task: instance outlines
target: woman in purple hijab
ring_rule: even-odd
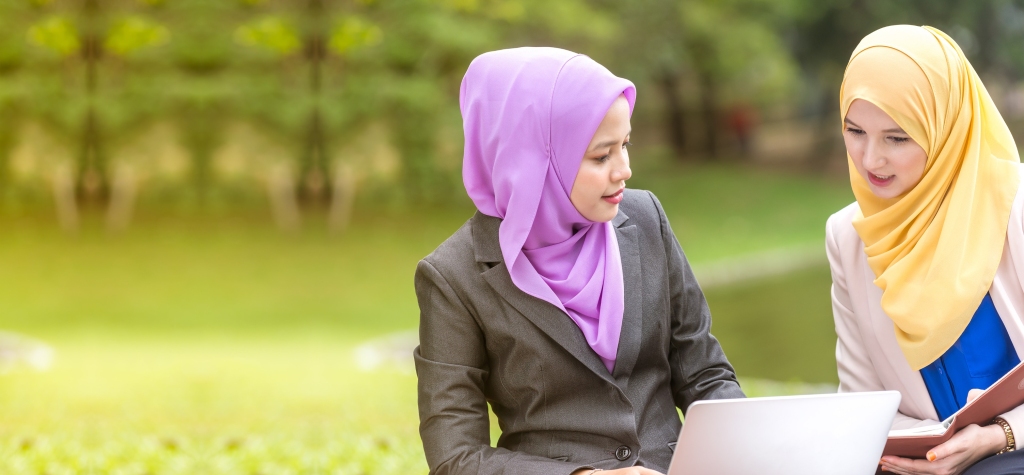
[[[676,408],[685,410],[695,400],[743,397],[733,370],[710,330],[710,311],[659,203],[652,193],[624,188],[631,174],[627,150],[636,88],[587,57],[556,48],[520,48],[485,53],[474,60],[463,79],[460,98],[465,138],[463,173],[465,187],[479,212],[417,266],[415,286],[421,312],[420,345],[415,351],[422,439],[431,474],[629,474],[657,474],[667,470],[681,425]],[[496,416],[502,434],[494,447],[490,444],[488,404]]]

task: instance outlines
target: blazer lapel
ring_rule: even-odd
[[[1024,238],[1024,224],[1021,219],[1022,215],[1022,199],[1024,187],[1020,187],[1011,210],[1007,232],[1007,239],[1004,245],[1003,253],[990,292],[993,302],[1019,357],[1024,361],[1024,319],[1017,309],[1024,309],[1024,283],[1024,250]],[[1020,169],[1024,180],[1024,164]]]
[[[1022,326],[1022,319],[1017,309],[1024,308],[1024,293],[1012,257],[1012,250],[1008,241],[1004,246],[1004,251],[990,290],[990,295],[1019,358],[1024,360],[1024,326]]]
[[[616,384],[601,360],[587,343],[581,331],[571,319],[558,308],[545,301],[536,298],[524,292],[513,284],[507,268],[502,258],[498,236],[501,219],[477,213],[473,219],[474,248],[478,262],[498,263],[482,272],[482,276],[495,292],[555,342],[567,351],[597,375],[613,384]]]
[[[628,224],[628,217],[620,211],[613,223],[616,233],[622,264],[625,302],[622,325],[613,374],[616,379],[621,385],[628,381],[628,377],[631,373],[636,362],[641,344],[642,322],[642,270],[636,225]]]
[[[881,307],[882,290],[874,284],[874,275],[867,263],[866,256],[862,252],[861,273],[866,280],[865,284],[868,294],[868,300],[872,318],[872,328],[878,343],[885,354],[885,359],[899,380],[903,383],[905,388],[903,401],[913,405],[916,409],[916,413],[927,419],[939,420],[938,416],[920,372],[912,370],[896,340],[894,323]]]

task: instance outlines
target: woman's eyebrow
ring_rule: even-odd
[[[885,133],[896,133],[908,135],[902,128],[896,127],[898,128],[894,128],[886,129],[881,132]],[[844,123],[859,128],[861,127],[857,125],[852,121],[848,118],[844,118]]]
[[[620,141],[613,139],[614,140],[609,140],[596,144],[587,151],[593,151],[602,148],[611,146],[620,143]],[[628,131],[625,137],[629,137],[632,131]]]
[[[593,151],[602,148],[609,147],[618,143],[620,142],[617,140],[608,140],[594,145],[589,151]]]

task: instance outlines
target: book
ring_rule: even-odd
[[[1020,363],[988,388],[979,396],[941,423],[926,426],[890,431],[882,455],[892,455],[910,458],[925,458],[927,451],[947,441],[958,431],[971,424],[987,425],[996,417],[1024,404],[1024,363]]]

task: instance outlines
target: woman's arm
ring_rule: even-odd
[[[486,475],[507,473],[524,474],[570,474],[586,466],[528,455],[490,446],[488,410],[483,388],[489,375],[484,336],[478,324],[446,280],[430,262],[421,261],[416,269],[415,286],[420,309],[420,345],[414,353],[418,382],[420,433],[431,474],[443,475],[470,474]]]
[[[858,317],[853,311],[841,258],[841,250],[835,231],[837,216],[829,217],[826,227],[826,248],[832,276],[831,298],[837,338],[836,352],[837,370],[840,383],[839,392],[881,391],[886,389],[878,377],[867,350],[860,338],[860,332],[856,325]],[[937,424],[938,421],[917,419],[898,412],[895,416],[892,429],[902,429]]]
[[[728,361],[717,339],[710,333],[711,315],[704,296],[682,251],[660,203],[652,193],[648,192],[659,214],[662,239],[666,251],[669,279],[668,286],[670,302],[671,336],[669,361],[672,373],[671,383],[675,404],[685,411],[696,400],[739,398],[745,397],[737,382],[734,370]]]

